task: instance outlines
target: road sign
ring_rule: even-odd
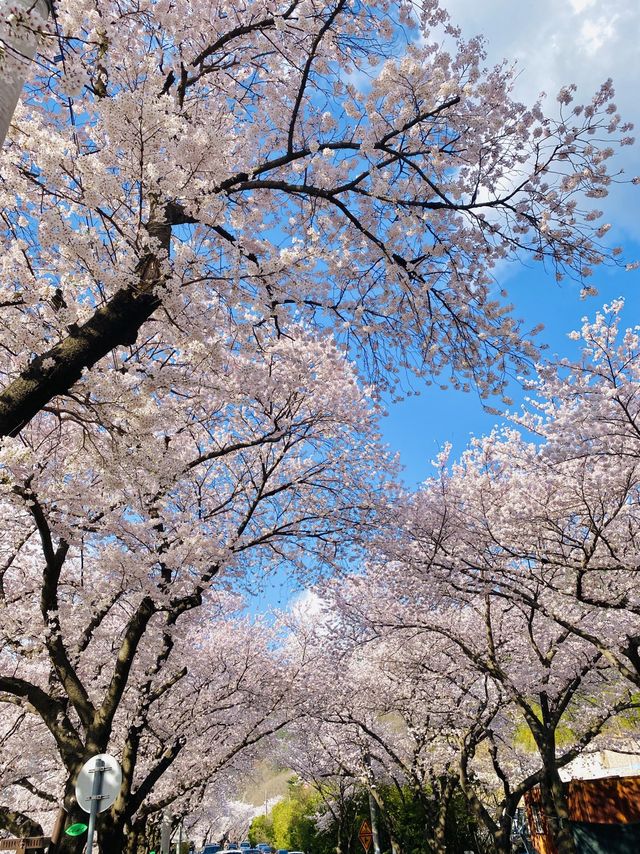
[[[121,788],[122,778],[122,771],[117,759],[107,754],[99,754],[88,760],[83,766],[78,776],[75,789],[77,802],[82,809],[89,813],[85,854],[92,854],[94,833],[97,814],[109,808],[115,801]]]
[[[93,757],[86,762],[79,773],[75,788],[76,798],[79,806],[86,812],[91,812],[91,805],[94,798],[97,802],[97,813],[103,812],[113,804],[120,790],[122,782],[122,773],[121,768],[117,760],[108,754],[100,754]],[[96,766],[99,759],[103,764],[100,794],[95,797],[92,793]]]
[[[368,821],[364,820],[361,825],[358,836],[358,838],[364,848],[365,852],[368,852],[371,846],[373,838],[373,835],[371,827]]]

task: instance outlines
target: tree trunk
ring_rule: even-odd
[[[69,782],[67,785],[67,794],[65,797],[65,805],[66,815],[64,825],[65,829],[76,823],[88,824],[88,814],[83,810],[79,806],[75,800],[75,794]],[[82,854],[86,845],[86,833],[76,837],[67,836],[63,830],[56,850],[56,854]]]
[[[98,823],[98,845],[100,854],[125,854],[128,848],[123,824],[115,824],[107,812],[103,821]],[[131,837],[135,836],[131,833]]]
[[[147,854],[148,851],[153,850],[159,851],[160,847],[158,825],[145,818],[138,818],[132,826],[128,825],[125,828],[125,839],[124,854]],[[205,839],[210,838],[210,833],[206,832]]]
[[[501,816],[499,824],[492,835],[496,854],[511,854],[512,849],[511,838],[511,833],[512,821],[510,816],[505,813]]]
[[[14,436],[55,396],[65,394],[80,378],[84,369],[90,368],[111,351],[120,345],[134,343],[139,329],[160,304],[153,294],[145,293],[138,295],[131,289],[122,289],[115,294],[106,305],[96,310],[93,316],[81,326],[72,330],[66,339],[40,356],[35,357],[23,371],[0,395],[0,435]]]
[[[436,810],[434,818],[434,824],[432,836],[430,843],[434,854],[446,854],[447,848],[447,818],[452,797],[456,788],[456,779],[448,775],[439,778],[437,787],[434,784],[434,793],[436,796]]]
[[[563,784],[555,768],[549,772],[546,780],[541,785],[541,796],[548,824],[556,846],[558,854],[577,854],[569,819],[569,814]]]
[[[436,823],[434,829],[432,841],[432,848],[433,854],[446,854],[446,811],[443,819],[441,810],[439,808],[437,815]]]

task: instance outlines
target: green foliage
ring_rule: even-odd
[[[252,821],[248,839],[254,844],[258,842],[268,842],[275,848],[284,848],[288,850],[307,851],[313,848],[317,830],[314,816],[319,806],[319,796],[308,786],[303,785],[295,778],[289,781],[287,796],[273,807],[269,816],[259,816]]]
[[[253,819],[248,834],[248,838],[253,848],[256,847],[257,843],[262,842],[266,842],[273,846],[273,824],[271,816],[261,815]]]
[[[432,848],[429,842],[437,820],[438,798],[436,794],[421,797],[408,786],[379,786],[378,791],[384,807],[379,816],[379,829],[381,848],[383,852],[391,852],[391,830],[404,854],[431,854]],[[475,826],[475,822],[469,811],[466,800],[460,791],[456,791],[449,806],[446,821],[446,846],[447,854],[462,854],[467,850],[476,850],[473,834]],[[363,849],[359,848],[350,854],[364,854]]]
[[[330,784],[319,792],[295,779],[289,781],[288,796],[275,805],[270,815],[257,817],[252,823],[249,833],[250,843],[268,842],[275,848],[303,851],[307,854],[335,854],[339,847],[341,854],[365,854],[357,836],[362,821],[370,818],[367,792],[363,788],[339,804]],[[436,820],[437,798],[419,797],[407,787],[379,786],[378,791],[385,809],[379,816],[379,831],[382,854],[391,852],[391,829],[404,854],[432,854],[429,839]],[[447,816],[447,854],[462,854],[466,850],[475,850],[474,834],[475,824],[462,793],[458,791],[453,797]],[[316,823],[316,814],[327,812],[324,800],[333,801],[335,817],[324,830],[320,830]]]

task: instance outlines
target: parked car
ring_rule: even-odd
[[[201,854],[218,854],[222,847],[218,844],[210,843],[206,843],[202,850]]]

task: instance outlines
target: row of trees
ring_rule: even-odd
[[[385,539],[365,570],[322,589],[324,608],[318,621],[301,620],[295,631],[300,646],[316,661],[314,689],[320,697],[313,740],[305,728],[297,772],[310,781],[326,774],[367,782],[383,814],[394,850],[406,850],[378,781],[408,790],[416,803],[437,808],[437,819],[424,827],[430,851],[445,852],[446,844],[448,805],[459,792],[487,838],[487,850],[508,853],[515,809],[525,793],[538,784],[559,852],[575,852],[560,770],[589,747],[602,742],[637,751],[640,624],[638,606],[638,528],[640,519],[640,340],[636,330],[619,333],[620,301],[582,327],[582,361],[541,370],[528,411],[515,420],[521,424],[475,441],[456,463],[441,455],[436,476],[394,509],[401,525],[385,530]]]
[[[329,777],[316,770],[316,776],[304,782],[296,775],[290,779],[286,797],[278,802],[268,814],[255,817],[248,833],[251,842],[269,842],[272,847],[315,854],[355,854],[364,851],[358,834],[363,823],[371,821],[369,789],[364,781],[359,781],[344,775]],[[401,786],[380,778],[375,785],[376,799],[384,805],[384,821],[376,826],[380,850],[426,851],[428,846],[427,835],[438,810],[434,802],[426,805],[417,802],[409,786]],[[446,851],[458,854],[477,848],[479,838],[478,829],[459,790],[449,802],[445,837]],[[308,767],[304,773],[309,777]]]
[[[523,370],[536,350],[505,304],[492,298],[491,269],[506,259],[528,254],[585,283],[596,263],[616,260],[591,201],[607,193],[613,147],[630,142],[607,82],[586,106],[571,108],[571,87],[562,91],[557,119],[513,101],[509,68],[484,69],[482,40],[465,41],[436,1],[375,4],[294,0],[288,4],[223,0],[59,0],[49,24],[5,3],[0,6],[0,36],[37,38],[40,55],[0,160],[0,436],[0,704],[0,761],[9,799],[0,809],[3,826],[15,831],[62,799],[72,821],[78,817],[73,795],[75,775],[89,755],[108,750],[123,758],[124,790],[99,827],[102,850],[114,854],[143,847],[166,806],[181,814],[208,797],[208,778],[249,758],[255,745],[314,708],[315,660],[277,649],[270,632],[232,616],[238,593],[275,566],[300,577],[341,572],[370,550],[404,505],[375,428],[375,400],[409,370],[500,393],[509,369]],[[402,550],[391,557],[397,568],[422,560]],[[614,648],[618,667],[634,668],[622,646]],[[2,49],[2,75],[12,75],[10,51]],[[584,637],[564,628],[591,649],[596,625]],[[604,673],[605,652],[587,676]]]
[[[226,354],[224,395],[206,365],[217,353],[203,353],[198,367],[148,361],[155,374],[167,371],[167,392],[158,381],[146,396],[144,373],[131,383],[123,373],[121,388],[103,386],[96,427],[70,415],[60,444],[60,425],[43,418],[4,446],[2,609],[3,613],[0,689],[20,720],[37,718],[44,737],[57,747],[67,810],[75,814],[73,786],[78,769],[87,756],[110,750],[123,758],[125,786],[110,815],[110,834],[132,840],[131,828],[184,792],[199,791],[218,765],[218,745],[227,744],[231,753],[282,725],[281,708],[295,673],[279,666],[268,651],[273,642],[266,627],[229,618],[240,607],[231,594],[240,573],[246,586],[274,560],[303,571],[307,563],[337,563],[347,545],[365,536],[377,483],[369,477],[366,492],[357,468],[374,468],[365,401],[345,363],[330,347],[312,341],[298,344],[276,342],[249,361],[244,353]],[[171,408],[179,413],[187,400],[191,411],[185,423],[169,420]],[[171,767],[171,790],[163,794],[159,778]],[[163,430],[153,430],[154,412],[163,414]],[[14,712],[5,719],[6,731],[14,734]],[[209,746],[204,762],[202,737]],[[348,460],[358,448],[358,463]],[[115,838],[106,850],[117,851]]]

